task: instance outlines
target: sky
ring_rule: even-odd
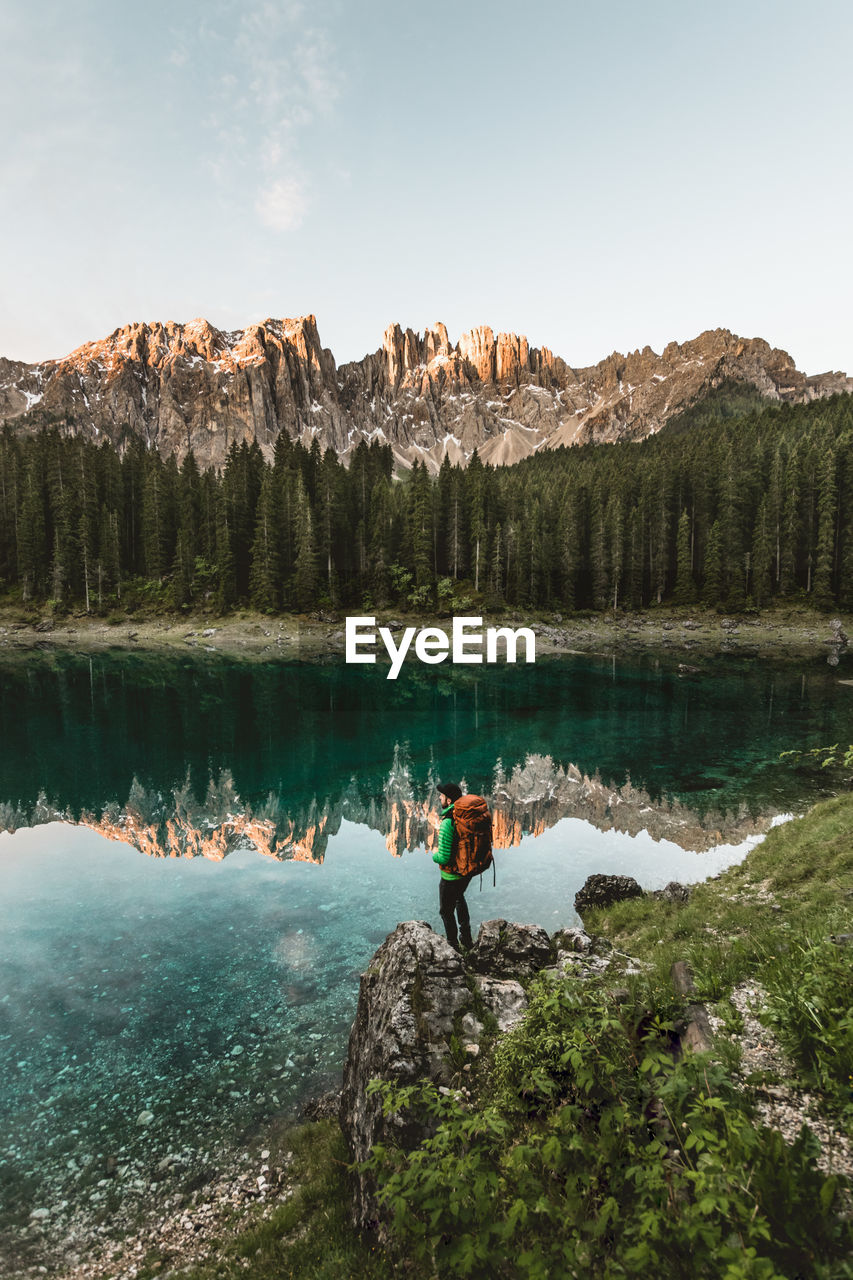
[[[717,326],[785,348],[804,372],[853,371],[853,168],[851,164],[853,7],[848,0],[678,0],[542,0],[534,5],[497,0],[434,0],[427,6],[396,0],[150,0],[143,6],[87,0],[0,0],[0,174],[0,355],[28,361],[56,358],[127,323],[205,318],[220,329],[311,313],[339,364],[376,350],[392,321],[420,332],[440,319],[453,341],[476,324],[519,333],[578,367],[649,344],[657,351]]]

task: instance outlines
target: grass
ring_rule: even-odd
[[[744,862],[693,888],[689,902],[683,906],[646,898],[629,900],[588,916],[587,930],[605,935],[613,944],[647,962],[655,979],[668,981],[671,962],[686,958],[692,965],[699,998],[717,1001],[732,986],[764,969],[804,940],[812,941],[849,930],[853,921],[853,796],[845,795],[820,803],[804,817],[773,829]]]

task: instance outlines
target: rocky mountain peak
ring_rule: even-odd
[[[26,431],[54,421],[74,431],[111,440],[118,448],[134,433],[166,455],[194,451],[201,466],[221,466],[232,442],[256,439],[268,457],[281,430],[309,444],[314,438],[346,459],[362,438],[388,443],[401,467],[420,460],[435,472],[445,456],[462,463],[477,449],[482,460],[496,465],[514,462],[541,448],[642,438],[659,430],[669,419],[729,379],[753,386],[770,401],[800,402],[853,389],[853,380],[838,372],[809,377],[798,371],[790,355],[759,338],[744,338],[719,327],[681,344],[671,341],[658,356],[649,345],[625,355],[615,351],[593,367],[573,368],[546,348],[531,347],[526,336],[481,325],[465,331],[454,345],[440,320],[420,334],[395,322],[386,328],[379,351],[338,368],[331,352],[322,346],[314,314],[286,319],[270,318],[237,331],[219,330],[203,317],[186,322],[132,323],[59,359],[31,365],[0,359],[0,417]]]

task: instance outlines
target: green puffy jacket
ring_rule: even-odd
[[[433,861],[440,865],[442,878],[448,880],[458,880],[464,877],[446,869],[452,858],[453,852],[453,841],[454,831],[452,817],[453,803],[442,811],[439,832],[438,850],[433,856]]]

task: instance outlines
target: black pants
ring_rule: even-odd
[[[439,907],[441,918],[445,928],[447,939],[455,948],[460,940],[463,947],[470,948],[472,944],[471,930],[469,912],[464,895],[472,877],[468,876],[453,880],[449,880],[442,877],[439,886]],[[457,918],[458,916],[459,934],[457,934]]]

